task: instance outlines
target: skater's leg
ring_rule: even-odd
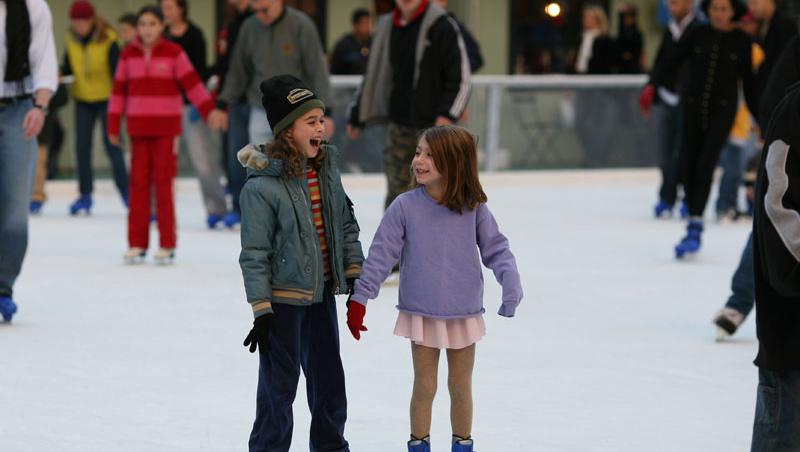
[[[0,108],[0,295],[11,296],[14,283],[20,272],[26,251],[28,239],[28,213],[37,145],[35,139],[26,140],[21,126],[25,115],[32,107],[32,102],[28,100]]]
[[[387,193],[384,208],[388,207],[396,197],[408,190],[411,182],[411,163],[416,149],[419,131],[390,122],[386,131],[386,146],[384,150],[384,170],[387,180]]]
[[[129,247],[134,247],[147,249],[149,241],[149,225],[151,190],[153,176],[152,147],[153,139],[131,137],[131,160],[130,193],[128,217],[128,237]]]
[[[700,137],[694,136],[698,141],[694,146],[694,158],[691,167],[683,166],[687,171],[691,171],[691,176],[687,176],[685,183],[690,217],[702,218],[708,199],[713,179],[713,174],[723,147],[727,141],[733,120],[733,115],[728,111],[721,111],[711,118],[708,129],[704,130]]]
[[[752,233],[751,233],[743,250],[739,264],[733,276],[731,283],[732,294],[725,306],[734,309],[746,317],[753,308],[755,295],[754,286],[753,254],[752,239]]]
[[[234,212],[240,213],[239,198],[245,180],[246,174],[244,167],[240,164],[237,158],[237,154],[239,150],[248,144],[248,126],[250,109],[246,103],[234,103],[231,107],[229,114],[228,139],[227,146],[227,160],[229,176],[229,186],[233,200],[232,204]]]
[[[759,372],[759,379],[755,417],[754,421],[751,452],[792,452],[800,450],[800,371],[773,371],[761,368]]]
[[[437,388],[438,367],[440,350],[412,343],[412,358],[414,370],[414,378],[413,391],[410,406],[410,413],[411,433],[415,438],[422,439],[429,436],[431,424],[432,410],[432,405]]]
[[[295,398],[300,373],[302,326],[308,308],[277,303],[272,303],[274,315],[278,320],[274,322],[269,337],[269,349],[266,355],[259,353],[259,373],[256,403],[256,415],[249,441],[249,452],[288,452],[291,444],[293,425],[293,417],[292,404]]]
[[[663,104],[654,107],[654,114],[656,122],[657,136],[657,146],[659,154],[659,162],[662,178],[662,183],[659,192],[659,200],[670,205],[674,205],[677,197],[677,188],[678,168],[681,139],[681,112],[680,107],[673,107]]]
[[[96,105],[101,121],[102,127],[102,133],[105,150],[111,164],[112,173],[118,192],[124,199],[128,199],[128,189],[129,181],[124,159],[123,151],[120,146],[116,146],[109,141],[107,130],[107,106],[108,102],[98,102]]]
[[[730,141],[724,145],[719,161],[723,169],[723,173],[719,185],[719,193],[716,205],[716,211],[718,215],[722,215],[730,211],[737,211],[737,204],[739,189],[742,177],[742,146]]]
[[[471,345],[461,349],[447,349],[448,371],[448,385],[451,401],[451,407],[450,416],[453,435],[466,439],[470,438],[471,434],[473,414],[472,385],[472,376],[474,365],[476,345]]]
[[[348,444],[344,437],[344,431],[347,414],[347,405],[344,372],[340,354],[336,302],[330,287],[326,285],[323,302],[309,306],[307,316],[302,329],[301,347],[302,365],[306,380],[308,405],[312,416],[310,430],[310,451],[315,452],[348,452]]]
[[[31,201],[42,203],[47,199],[46,193],[44,187],[47,175],[48,153],[47,146],[41,145],[38,148],[38,154],[34,181],[31,198]]]
[[[217,159],[213,158],[210,145],[211,141],[210,132],[197,111],[193,106],[185,106],[183,114],[183,136],[190,159],[201,188],[201,192],[207,214],[222,216],[227,211],[224,195],[224,190],[220,182],[222,173]]]
[[[250,106],[250,109],[248,121],[248,131],[250,144],[260,145],[272,140],[273,136],[272,131],[268,123],[265,109],[259,106]]]
[[[89,103],[79,101],[75,101],[75,150],[76,154],[79,183],[79,190],[81,195],[91,195],[93,190],[92,146],[92,139],[95,122],[95,115]]]
[[[159,231],[160,248],[174,249],[176,247],[177,237],[174,198],[174,181],[177,171],[177,137],[158,137],[153,139],[153,158],[152,165],[157,204],[157,219]]]

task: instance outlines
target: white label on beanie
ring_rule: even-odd
[[[291,104],[295,104],[314,95],[312,92],[307,89],[301,88],[297,88],[290,91],[287,99]]]

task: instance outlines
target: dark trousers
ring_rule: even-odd
[[[237,152],[249,143],[248,124],[249,124],[250,106],[245,102],[232,104],[229,113],[229,117],[228,130],[226,136],[226,161],[228,175],[229,179],[228,184],[232,197],[232,202],[233,212],[240,213],[239,197],[246,178],[246,173],[244,168],[237,159]]]
[[[755,302],[754,298],[755,294],[754,281],[753,256],[752,234],[751,232],[741,256],[740,262],[732,278],[731,285],[732,293],[725,307],[734,309],[746,316],[750,313],[753,308]]]
[[[659,162],[662,178],[662,182],[659,192],[659,200],[673,206],[676,202],[679,179],[679,158],[683,129],[682,118],[683,114],[681,106],[670,106],[666,104],[658,104],[653,108],[657,134],[657,144],[659,156]]]
[[[106,152],[110,160],[113,177],[120,195],[126,198],[128,191],[128,176],[122,150],[109,142],[107,131],[107,102],[87,102],[75,101],[76,138],[76,152],[79,181],[79,188],[81,195],[90,195],[93,191],[93,182],[94,178],[92,164],[92,138],[97,118],[101,121],[103,140]]]
[[[800,371],[774,371],[761,368],[759,372],[759,380],[752,441],[751,452],[795,452],[800,450]]]
[[[724,108],[718,105],[713,114],[704,118],[701,112],[692,111],[691,107],[687,108],[684,113],[683,142],[681,150],[681,175],[689,211],[689,215],[695,217],[702,217],[708,200],[713,179],[713,174],[719,160],[720,153],[727,142],[736,112],[735,108],[729,106]]]
[[[266,356],[260,355],[256,416],[249,442],[249,451],[254,452],[288,452],[291,443],[293,426],[292,404],[296,394],[301,367],[305,376],[308,403],[312,418],[311,422],[309,447],[311,452],[333,451],[349,452],[348,444],[344,437],[344,429],[347,413],[344,375],[339,348],[339,339],[335,299],[327,284],[323,302],[307,306],[296,306],[273,303],[275,319],[270,337],[270,350]]]

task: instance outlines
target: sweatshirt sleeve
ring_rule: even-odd
[[[451,17],[445,16],[439,24],[441,31],[439,43],[441,55],[444,81],[437,115],[446,117],[453,121],[458,121],[466,108],[469,99],[471,87],[471,78],[469,58],[464,40],[461,34],[457,22]]]
[[[763,256],[770,256],[765,262],[765,273],[772,287],[783,297],[800,297],[800,181],[796,175],[800,173],[800,164],[797,150],[792,148],[782,140],[775,140],[768,148],[763,170],[766,175],[766,192],[763,196],[764,208],[767,220],[774,230],[774,234],[767,229],[759,228],[759,244],[763,249]]]
[[[360,278],[356,281],[354,292],[350,300],[366,305],[367,301],[377,297],[381,285],[386,279],[395,265],[400,259],[405,239],[405,221],[401,198],[397,198],[389,207],[383,217],[374,237],[362,269]]]
[[[508,239],[501,233],[493,216],[485,204],[481,204],[478,208],[477,217],[477,232],[478,244],[483,264],[494,272],[495,277],[502,287],[502,304],[498,312],[500,316],[513,317],[523,295],[520,278],[515,259],[510,249]]]
[[[176,76],[179,84],[189,100],[198,110],[204,119],[205,119],[214,107],[213,99],[205,87],[197,72],[184,51],[182,51],[178,54],[175,68],[176,72]]]
[[[325,56],[317,30],[309,18],[301,22],[300,45],[302,68],[304,75],[303,79],[307,81],[326,106],[325,116],[330,116],[332,112],[330,106],[332,105],[330,76],[328,70]]]
[[[107,112],[107,127],[109,135],[119,135],[121,126],[121,117],[124,112],[125,98],[127,94],[127,88],[128,80],[127,76],[128,72],[126,68],[126,60],[123,54],[117,63],[111,97],[109,100]]]

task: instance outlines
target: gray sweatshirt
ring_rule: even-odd
[[[244,21],[233,52],[223,91],[217,98],[228,105],[246,95],[248,104],[252,106],[262,106],[259,86],[262,81],[276,75],[291,74],[304,81],[326,105],[330,105],[331,91],[330,79],[324,54],[316,27],[307,15],[290,7],[285,7],[283,14],[272,24],[266,25],[254,15]]]

